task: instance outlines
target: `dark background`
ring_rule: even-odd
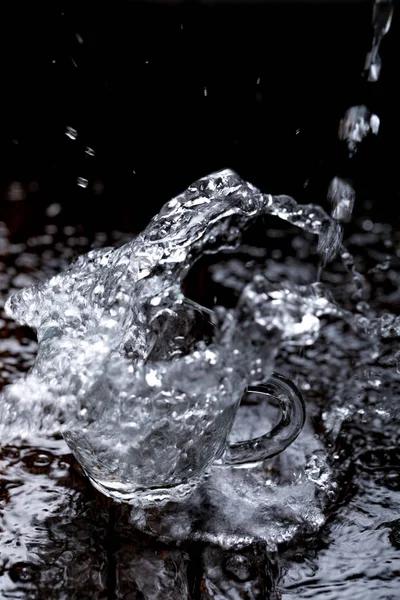
[[[292,194],[298,201],[325,204],[328,182],[336,173],[353,179],[358,193],[356,211],[397,218],[399,186],[399,16],[395,11],[392,27],[381,47],[383,65],[379,83],[371,84],[361,78],[365,57],[372,40],[372,2],[209,2],[160,2],[52,3],[9,3],[1,5],[1,77],[3,106],[0,113],[0,220],[5,220],[13,236],[21,238],[41,227],[47,205],[61,203],[60,221],[80,225],[85,232],[115,228],[138,232],[162,204],[197,178],[217,169],[231,167],[266,192]],[[339,120],[352,104],[365,104],[382,119],[379,135],[366,140],[351,161],[337,135]],[[67,126],[76,129],[79,137],[72,141],[66,134]],[[77,185],[78,176],[89,180],[86,190]],[[96,156],[88,156],[85,147],[93,148]]]

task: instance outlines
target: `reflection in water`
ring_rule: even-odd
[[[76,470],[77,464],[71,464],[71,458],[63,441],[49,441],[44,447],[41,439],[36,447],[4,447],[1,457],[1,485],[2,493],[1,524],[2,528],[0,594],[1,598],[60,598],[85,597],[104,598],[107,580],[107,557],[106,540],[108,528],[108,510],[98,502],[94,502],[83,478]]]

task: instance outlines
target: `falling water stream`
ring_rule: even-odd
[[[201,179],[164,206],[142,233],[133,239],[116,232],[83,239],[70,228],[59,233],[50,211],[44,233],[21,244],[12,243],[5,227],[0,230],[1,292],[5,308],[1,346],[1,377],[5,385],[0,399],[1,547],[0,594],[2,598],[190,598],[215,599],[260,598],[397,599],[400,574],[400,457],[399,446],[400,388],[400,316],[392,311],[400,299],[400,235],[389,223],[350,222],[356,194],[351,183],[335,176],[328,189],[331,217],[317,205],[299,205],[291,197],[266,194],[226,169]],[[165,419],[143,425],[141,407],[166,405],[170,409],[179,391],[180,402],[192,397],[194,388],[223,413],[235,386],[266,381],[275,369],[295,382],[304,396],[308,416],[300,436],[281,454],[249,468],[211,467],[188,498],[173,497],[156,507],[138,502],[116,503],[92,488],[78,462],[95,462],[95,450],[114,460],[116,477],[123,481],[131,476],[135,445],[154,438],[154,478],[161,469],[168,449],[162,446]],[[246,395],[230,433],[230,441],[258,437],[276,420],[276,406],[261,404],[257,395]],[[214,316],[220,334],[206,347],[197,344],[188,354],[174,344],[188,306]],[[363,106],[350,108],[339,128],[352,156],[365,135],[378,132],[379,118]],[[369,82],[378,80],[380,68],[379,45],[390,26],[392,3],[383,1],[375,3],[373,45],[366,64]],[[196,295],[185,297],[192,270],[207,258],[206,285],[215,299],[212,307],[202,308]],[[245,232],[261,219],[266,223],[264,247],[251,246]],[[206,424],[200,405],[192,416]],[[344,223],[350,227],[343,246]]]

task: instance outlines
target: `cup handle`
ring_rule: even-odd
[[[274,456],[281,452],[294,441],[301,431],[305,420],[305,405],[301,394],[295,384],[285,377],[274,372],[270,379],[264,384],[248,387],[247,392],[262,394],[267,398],[272,397],[279,402],[282,412],[281,420],[273,429],[262,436],[254,439],[227,444],[222,459],[223,463],[231,465],[258,462]]]

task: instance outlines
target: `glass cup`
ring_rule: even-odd
[[[63,432],[65,440],[95,487],[106,495],[115,499],[149,505],[171,500],[180,501],[192,492],[211,466],[247,465],[257,463],[280,453],[297,437],[304,423],[305,407],[300,393],[293,383],[275,372],[265,384],[250,387],[242,370],[232,368],[232,350],[219,344],[213,312],[187,300],[172,309],[158,311],[150,320],[149,350],[146,359],[142,364],[132,364],[133,359],[128,355],[119,361],[117,370],[111,363],[105,366],[111,374],[91,392],[93,396],[90,403],[93,408],[78,419]],[[246,391],[259,394],[267,400],[276,399],[282,412],[278,424],[263,436],[230,444],[228,439],[240,402]],[[121,373],[121,363],[126,369],[127,374]]]

